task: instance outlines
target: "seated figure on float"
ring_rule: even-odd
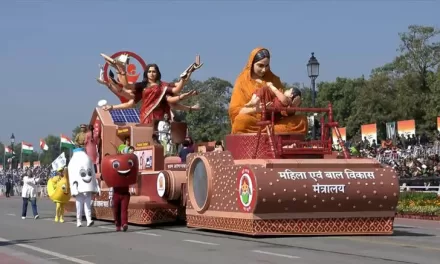
[[[254,133],[258,132],[260,126],[256,124],[261,120],[261,107],[258,103],[253,106],[253,95],[256,94],[261,98],[263,96],[267,99],[279,100],[280,96],[282,105],[289,104],[287,96],[284,93],[284,88],[279,77],[274,74],[270,69],[270,54],[268,50],[264,48],[256,48],[251,53],[245,67],[238,77],[234,86],[229,107],[229,116],[231,121],[232,129],[231,134]],[[280,117],[276,122],[274,126],[275,133],[296,133],[306,135],[308,126],[307,116],[287,114]],[[296,96],[291,103],[297,106],[301,103],[300,96]],[[259,89],[265,89],[270,91],[271,95],[267,96],[268,92]],[[267,86],[270,88],[262,88]]]

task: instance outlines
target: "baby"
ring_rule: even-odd
[[[272,107],[276,109],[280,109],[284,107],[288,107],[290,106],[295,107],[299,107],[301,103],[301,91],[297,88],[292,88],[288,89],[282,93],[271,83],[267,83],[267,86],[261,88],[256,91],[253,95],[251,99],[244,107],[249,107],[254,106],[260,103],[263,98],[267,105],[268,103],[272,103]]]

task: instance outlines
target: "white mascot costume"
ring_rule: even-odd
[[[83,148],[78,148],[73,150],[73,155],[68,165],[69,182],[71,190],[71,193],[76,199],[77,226],[80,227],[82,226],[82,213],[84,207],[85,214],[87,221],[87,226],[93,225],[91,214],[91,199],[93,193],[100,193],[100,188],[99,188],[93,164],[90,158],[85,152]]]

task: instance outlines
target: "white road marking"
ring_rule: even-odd
[[[111,230],[116,230],[116,228],[112,227],[102,226],[98,226],[98,228],[106,229]]]
[[[10,213],[6,214],[9,216],[16,216],[16,214]]]
[[[398,225],[394,225],[395,228],[409,228],[422,229],[427,230],[431,229],[440,230],[440,228],[431,228],[419,226],[404,225],[400,225],[400,224]]]
[[[135,232],[136,234],[140,234],[145,235],[158,237],[161,236],[161,235],[153,233],[141,232]]]
[[[293,259],[297,259],[301,257],[296,256],[281,254],[271,252],[256,250],[252,250],[252,252],[268,255],[281,257]]]
[[[60,253],[48,250],[34,246],[25,244],[18,243],[16,244],[13,243],[14,246],[16,246],[28,249],[54,257],[65,260],[75,263],[80,264],[95,264],[95,263],[83,260],[73,257],[68,256]],[[0,238],[0,242],[11,242],[11,241],[4,238]]]
[[[218,246],[219,244],[212,243],[208,242],[206,242],[195,240],[183,240],[183,241],[192,243],[201,244],[207,245]]]
[[[92,257],[95,255],[78,255],[80,256],[75,256],[73,257],[80,258],[88,257]],[[46,260],[58,260],[61,258],[55,257],[51,258],[46,258]]]

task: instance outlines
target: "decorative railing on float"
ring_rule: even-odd
[[[332,154],[332,130],[334,130],[337,137],[338,143],[342,150],[343,155],[345,159],[350,159],[350,155],[344,144],[339,128],[339,124],[333,118],[333,110],[331,102],[326,108],[313,108],[291,107],[276,108],[266,106],[266,103],[262,97],[262,109],[261,120],[257,123],[260,127],[257,134],[258,140],[253,158],[256,158],[261,136],[263,132],[267,133],[269,137],[269,145],[274,159],[279,159],[289,155],[293,155],[298,154],[303,155],[326,154]],[[320,117],[321,129],[321,139],[307,141],[283,139],[281,137],[277,138],[274,131],[275,119],[275,113],[280,113],[284,112],[288,114],[293,114],[297,112],[325,113]],[[270,114],[270,120],[267,120],[267,114]]]

